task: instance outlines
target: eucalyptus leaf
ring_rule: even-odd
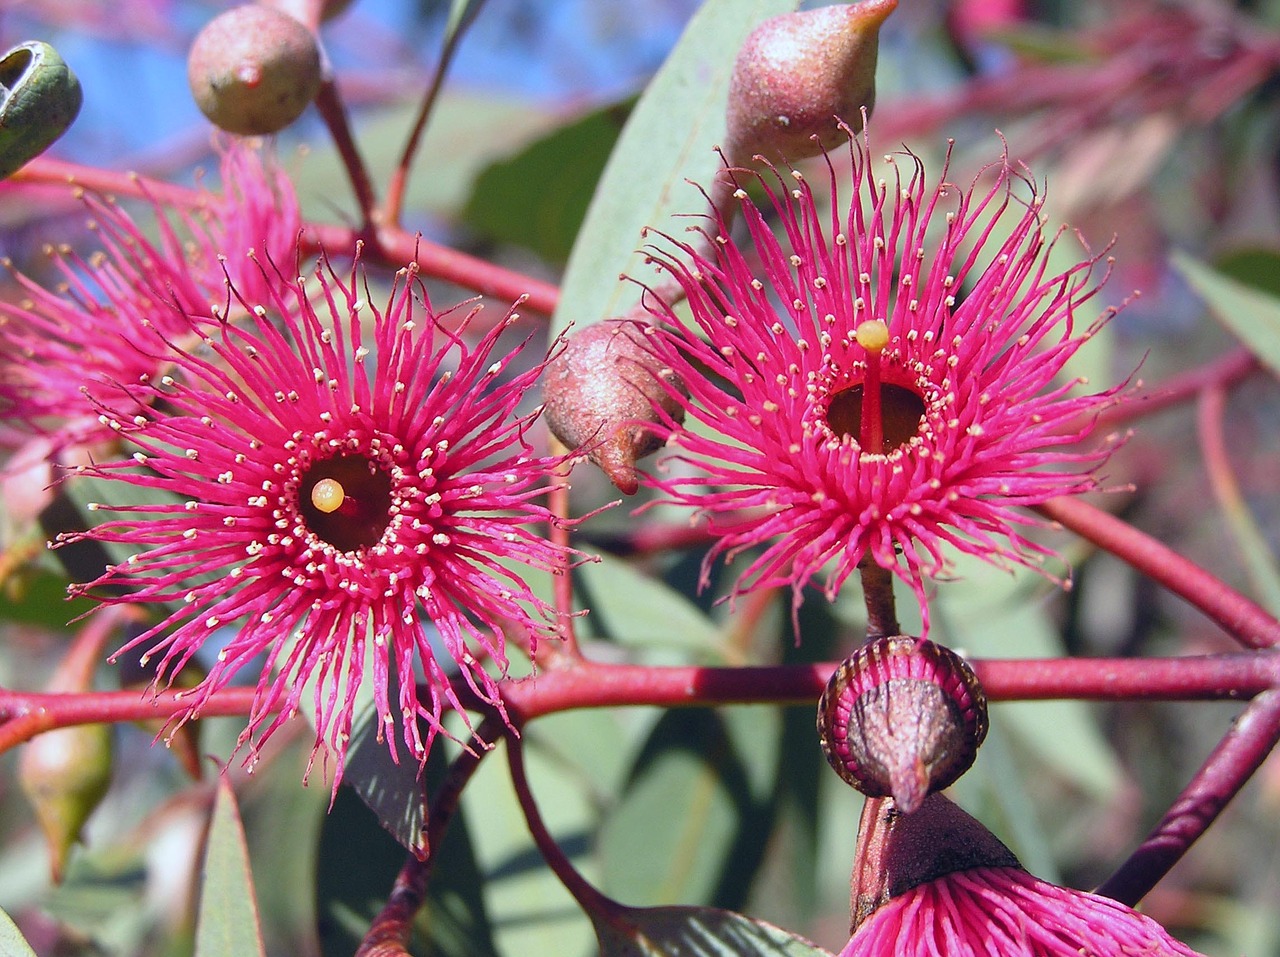
[[[680,40],[637,103],[606,166],[573,249],[562,284],[560,301],[551,325],[556,333],[573,323],[580,326],[622,315],[640,299],[639,287],[619,279],[622,274],[640,277],[642,230],[649,226],[675,234],[683,230],[674,213],[699,211],[700,195],[686,180],[709,185],[722,161],[714,150],[724,136],[728,87],[736,54],[746,36],[764,18],[796,9],[796,0],[707,0],[692,18]]]
[[[250,957],[264,953],[244,831],[235,796],[227,776],[222,774],[217,788],[212,819],[208,832],[194,951],[196,957]]]
[[[780,725],[777,709],[747,708],[671,710],[658,721],[636,760],[620,804],[608,816],[600,837],[606,891],[620,899],[645,903],[679,900],[735,906],[743,902],[771,831],[776,795],[772,786],[777,770]]]
[[[598,561],[580,566],[575,572],[586,606],[591,610],[585,621],[593,633],[637,649],[663,649],[677,651],[682,660],[695,659],[705,663],[723,663],[726,659],[724,640],[717,625],[687,598],[665,584],[646,575],[629,562],[601,553]]]
[[[796,935],[769,924],[729,911],[698,907],[669,906],[650,908],[611,908],[607,914],[596,915],[595,922],[602,957],[754,957],[830,957],[829,952]]]
[[[386,904],[387,894],[406,859],[406,850],[383,829],[374,815],[349,789],[342,788],[323,822],[314,883],[321,950],[325,957],[354,954],[374,918]],[[458,811],[437,849],[426,900],[413,922],[412,953],[428,953],[438,957],[494,957],[497,953],[489,931],[491,925],[482,894],[482,882],[475,858],[466,812]],[[445,772],[446,757],[441,752],[429,758],[427,772],[428,783],[438,785]]]
[[[545,135],[519,151],[488,166],[476,180],[461,216],[467,225],[489,240],[523,246],[551,263],[564,263],[585,217],[593,189],[616,142],[628,109],[624,106],[612,105],[593,111]]]
[[[1256,288],[1237,281],[1182,253],[1174,253],[1173,265],[1204,300],[1215,317],[1248,347],[1273,374],[1280,376],[1280,299]]]
[[[14,922],[4,911],[0,909],[0,957],[36,957],[35,952],[23,936]]]
[[[960,581],[940,588],[935,608],[936,638],[971,657],[1034,658],[1058,657],[1064,653],[1059,635],[1049,616],[1047,605],[1036,597],[1036,589],[1044,584],[1033,572],[1022,569],[1012,572],[1002,571],[969,556],[956,560],[956,571]],[[1073,699],[1001,704],[1000,721],[1011,735],[1066,780],[1101,799],[1114,794],[1121,783],[1121,771],[1114,753],[1103,736],[1091,704]]]

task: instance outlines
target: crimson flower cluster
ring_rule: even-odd
[[[7,420],[49,437],[55,446],[95,441],[110,436],[99,421],[92,401],[119,386],[143,382],[161,373],[168,362],[165,340],[188,336],[187,317],[226,312],[233,307],[229,284],[250,301],[263,301],[276,274],[265,274],[249,256],[294,267],[301,218],[294,188],[283,172],[259,152],[237,141],[221,155],[221,191],[202,191],[189,209],[151,200],[158,236],[153,242],[135,220],[111,198],[79,192],[102,250],[87,260],[66,247],[49,251],[63,284],[49,289],[23,274],[13,276],[25,299],[16,303],[0,302],[0,406]]]
[[[1077,312],[1098,291],[1092,254],[1062,273],[1052,267],[1063,232],[1045,236],[1041,196],[1028,176],[1003,159],[985,170],[970,189],[927,180],[922,162],[911,154],[886,156],[882,172],[873,165],[866,142],[851,135],[847,164],[828,159],[830,212],[801,172],[772,169],[759,177],[767,202],[759,206],[744,188],[756,174],[728,169],[750,243],[734,240],[724,217],[703,228],[701,244],[667,239],[651,256],[688,296],[688,315],[662,303],[652,307],[661,322],[650,337],[655,358],[685,382],[688,394],[671,393],[686,413],[683,425],[666,415],[660,428],[676,452],[649,482],[674,502],[707,514],[717,538],[707,561],[757,549],[736,588],[791,586],[798,604],[803,586],[819,577],[832,598],[864,559],[894,572],[915,591],[928,624],[924,580],[948,568],[948,547],[996,562],[1041,563],[1047,550],[1019,532],[1031,519],[1017,508],[1092,489],[1110,442],[1082,448],[1100,410],[1115,400],[1116,390],[1080,394],[1067,365],[1112,312],[1082,323]],[[838,179],[851,176],[851,198],[842,205]]]
[[[358,269],[342,280],[324,263],[313,278],[264,277],[265,302],[239,301],[243,320],[189,319],[190,348],[169,342],[174,371],[98,401],[104,423],[138,451],[85,472],[152,491],[149,504],[92,508],[117,516],[64,539],[123,543],[139,550],[81,589],[109,603],[156,603],[165,606],[164,619],[130,641],[120,653],[141,648],[144,665],[158,660],[158,682],[172,677],[203,648],[218,649],[179,720],[197,716],[205,700],[263,654],[252,712],[239,742],[255,753],[262,740],[304,707],[314,712],[318,745],[336,757],[339,777],[352,726],[358,690],[368,672],[378,720],[394,757],[399,737],[416,760],[423,760],[449,708],[461,712],[480,701],[502,710],[496,678],[506,672],[505,635],[531,642],[557,632],[556,615],[512,567],[562,568],[568,556],[542,533],[553,517],[538,501],[562,459],[536,455],[525,435],[536,413],[518,414],[517,407],[543,366],[511,371],[522,350],[499,351],[500,335],[519,318],[514,311],[472,345],[442,325],[411,268],[402,271],[384,309],[372,304]],[[473,698],[450,682],[456,669]]]

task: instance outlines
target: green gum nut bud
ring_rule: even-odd
[[[10,49],[0,60],[0,179],[6,178],[48,148],[74,122],[82,103],[82,91],[78,80],[62,58],[52,46],[40,41],[29,41]]]
[[[838,122],[842,120],[856,132],[861,126],[864,108],[869,116],[875,101],[875,75],[880,27],[897,5],[897,0],[866,0],[780,15],[767,19],[749,35],[738,54],[731,80],[727,118],[727,152],[732,162],[745,165],[757,154],[771,160],[793,161],[819,155],[847,139]]]
[[[84,824],[105,795],[111,779],[113,752],[111,729],[103,723],[47,731],[23,746],[19,760],[19,780],[23,791],[33,806],[50,851],[52,877],[56,883],[61,881],[72,845],[79,841]]]
[[[277,132],[295,121],[319,93],[323,78],[322,56],[314,33],[292,16],[263,5],[249,4],[228,10],[213,19],[196,37],[188,57],[188,80],[197,105],[216,126],[230,133],[245,135],[265,135]]]

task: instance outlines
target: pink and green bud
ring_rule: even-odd
[[[570,449],[581,448],[623,493],[632,494],[639,488],[635,462],[660,448],[663,441],[653,427],[656,423],[677,424],[683,419],[683,388],[676,374],[653,357],[645,341],[649,326],[638,321],[617,319],[590,325],[570,337],[564,350],[548,364],[544,389],[546,421],[552,432]]]
[[[323,78],[322,56],[313,32],[293,17],[264,5],[248,4],[224,12],[204,27],[194,41],[188,59],[188,79],[198,107],[217,126],[227,132],[244,135],[273,134],[295,121],[318,94]]]
[[[897,5],[897,0],[865,0],[859,3],[827,6],[768,18],[748,36],[737,57],[731,81],[727,121],[728,156],[733,163],[745,165],[755,156],[792,161],[818,155],[847,140],[839,120],[859,129],[863,110],[869,115],[875,102],[875,75],[880,27]]]

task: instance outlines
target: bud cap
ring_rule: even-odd
[[[954,652],[936,643],[908,636],[887,636],[870,641],[843,662],[832,675],[819,703],[818,730],[824,752],[833,769],[849,784],[870,797],[893,797],[898,811],[908,814],[917,809],[929,794],[951,785],[971,766],[988,727],[986,697],[972,669]]]
[[[613,319],[587,326],[569,337],[565,349],[548,364],[544,377],[545,418],[551,431],[570,449],[583,448],[589,459],[602,469],[619,490],[631,495],[638,489],[637,460],[657,450],[663,440],[650,424],[682,421],[684,409],[675,396],[684,389],[672,370],[661,367],[644,342],[648,324],[638,320]]]
[[[842,118],[856,133],[864,109],[870,115],[875,99],[875,77],[880,26],[897,5],[897,0],[864,0],[860,3],[832,5],[770,17],[750,34],[738,54],[731,79],[727,120],[728,153],[732,163],[745,165],[757,154],[790,162],[820,154],[848,139],[838,122]]]

